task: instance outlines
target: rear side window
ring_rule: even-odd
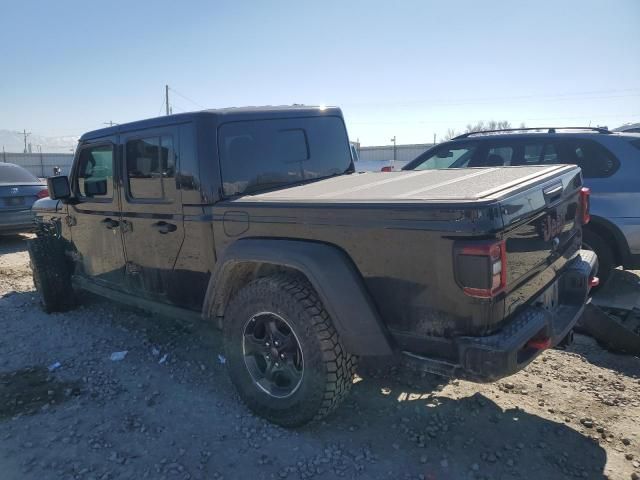
[[[81,196],[87,198],[94,198],[109,199],[113,197],[113,145],[99,145],[101,146],[85,147],[80,152],[77,174],[77,184],[78,190]]]
[[[39,180],[27,170],[17,165],[9,164],[0,164],[0,184],[5,183],[13,184],[28,183],[39,182]]]
[[[158,200],[172,200],[175,195],[175,157],[172,136],[155,136],[151,137],[132,140],[126,142],[126,161],[128,186],[130,196],[135,199]]]
[[[305,118],[233,122],[222,125],[219,129],[219,150],[224,196],[231,196],[283,186],[303,181],[341,174],[349,169],[352,161],[346,130],[340,117],[311,117]]]
[[[564,154],[561,159],[561,163],[576,164],[581,167],[584,178],[604,178],[613,175],[619,167],[619,162],[615,156],[605,148],[596,142],[579,139],[572,139],[564,142],[562,146],[564,150]]]

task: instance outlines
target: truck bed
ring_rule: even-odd
[[[345,202],[350,203],[401,202],[471,202],[486,203],[496,201],[525,190],[538,183],[576,168],[568,165],[553,165],[551,166],[522,166],[491,168],[475,168],[388,172],[365,172],[346,175],[264,193],[243,196],[233,202],[303,202],[322,203]]]

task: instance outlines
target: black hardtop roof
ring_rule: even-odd
[[[333,107],[298,105],[290,105],[288,106],[256,106],[221,108],[175,114],[125,123],[87,132],[81,136],[80,141],[93,139],[130,131],[159,127],[167,125],[187,122],[195,119],[208,117],[217,120],[217,124],[234,121],[284,118],[318,116],[342,116],[341,108]]]

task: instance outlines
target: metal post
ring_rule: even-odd
[[[391,140],[393,143],[393,155],[392,162],[391,166],[392,170],[394,169],[396,157],[396,136],[394,135],[395,136],[391,138]]]
[[[41,177],[44,178],[45,176],[44,167],[42,150],[41,145],[38,145],[39,153],[40,157],[41,169]]]

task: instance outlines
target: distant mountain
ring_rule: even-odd
[[[34,134],[27,136],[27,149],[31,143],[31,151],[35,153],[39,152],[39,145],[44,153],[70,153],[75,149],[79,136],[68,136],[50,137]],[[4,147],[5,152],[11,152],[22,153],[24,150],[24,138],[22,133],[0,129],[0,148]]]

